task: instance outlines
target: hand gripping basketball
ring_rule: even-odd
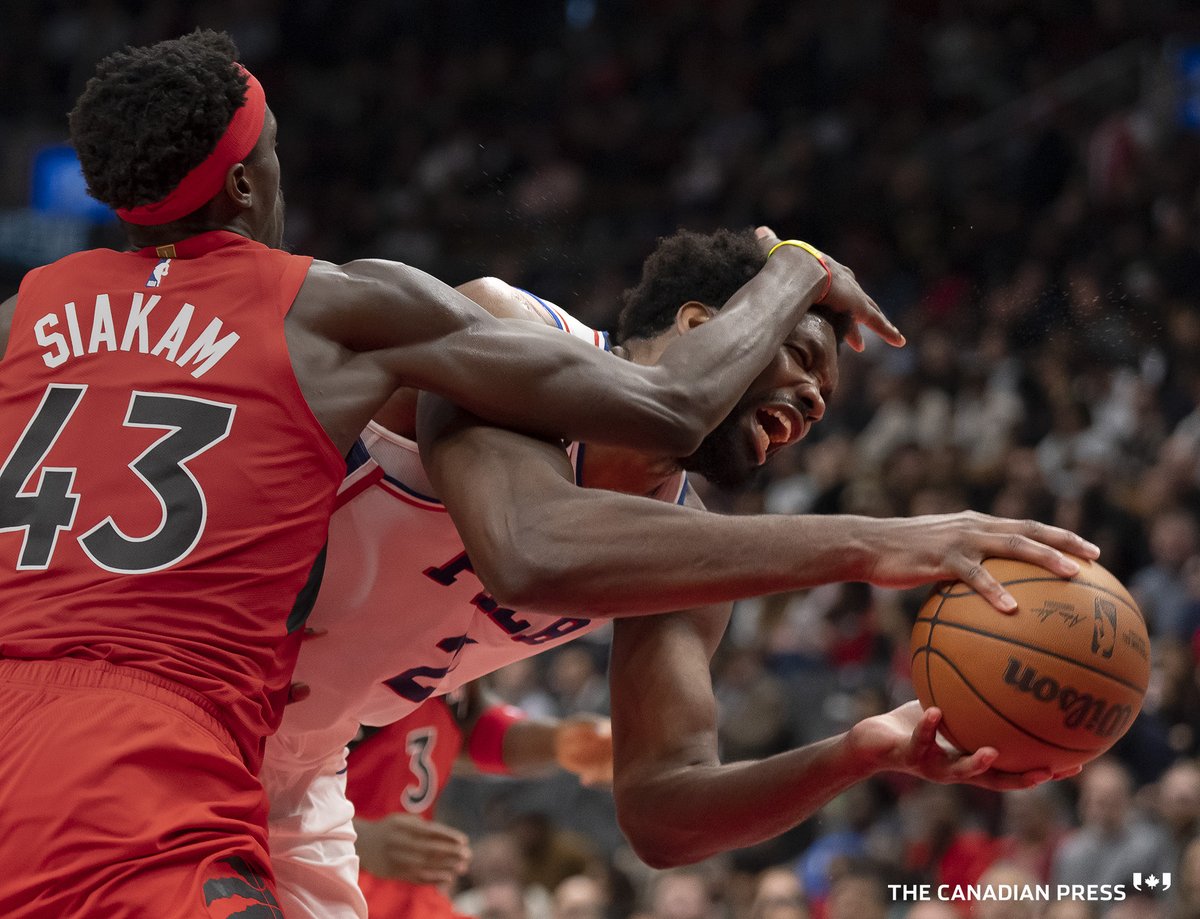
[[[912,680],[921,704],[942,710],[941,734],[962,752],[995,748],[994,768],[1014,773],[1045,767],[1056,773],[1077,767],[1107,750],[1127,731],[1140,710],[1150,677],[1150,644],[1142,615],[1124,586],[1097,563],[1081,560],[1079,573],[1069,581],[1033,564],[990,558],[984,565],[1018,603],[1012,616],[995,616],[986,600],[961,580],[938,585],[921,609],[911,637]]]

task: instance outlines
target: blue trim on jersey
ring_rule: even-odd
[[[410,486],[383,471],[383,479],[407,494],[424,502],[441,507],[445,506],[438,499],[422,494],[414,489]]]
[[[356,439],[354,444],[346,455],[347,475],[349,475],[364,465],[372,459],[368,450],[361,439]]]
[[[689,481],[685,475],[682,487],[678,498],[676,502],[679,505],[685,505],[689,487]]]
[[[543,299],[530,291],[520,288],[515,289],[531,297],[539,303],[549,315],[560,330],[566,331],[562,322],[553,308]]]
[[[553,321],[558,329],[567,331],[556,309],[551,306],[548,302],[531,291],[521,288],[513,288],[532,298],[540,304]],[[611,353],[612,347],[609,332],[592,330],[594,334],[601,335],[601,349]],[[583,323],[579,323],[583,328],[587,328]]]
[[[576,449],[575,466],[575,483],[578,487],[582,487],[582,475],[585,444],[579,442]]]
[[[347,466],[347,476],[368,463],[374,461],[368,449],[360,438],[355,443],[347,454],[346,458]],[[424,502],[441,507],[445,505],[435,498],[422,494],[398,479],[390,475],[380,467],[380,471],[383,479],[407,494]]]

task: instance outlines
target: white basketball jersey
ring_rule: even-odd
[[[403,717],[431,695],[440,695],[513,662],[571,640],[604,624],[581,611],[572,617],[507,609],[495,601],[477,578],[451,518],[435,497],[422,467],[416,444],[372,424],[352,451],[330,526],[326,574],[308,625],[319,633],[303,644],[294,678],[312,690],[305,700],[288,706],[275,745],[284,744],[292,758],[314,763],[350,742],[360,724],[384,725]],[[665,483],[652,497],[682,504],[688,486],[684,473]],[[561,327],[604,348],[608,339],[557,311]],[[586,448],[573,444],[567,448],[578,481]]]

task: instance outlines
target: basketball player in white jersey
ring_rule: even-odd
[[[445,402],[421,396],[419,451],[412,439],[411,401],[394,400],[385,427],[372,424],[355,450],[331,525],[326,580],[309,623],[317,634],[303,649],[295,677],[311,694],[290,708],[268,748],[262,778],[272,800],[270,852],[288,916],[364,916],[355,878],[351,811],[343,795],[344,746],[361,724],[378,725],[398,719],[427,698],[618,619],[611,668],[618,814],[638,853],[652,865],[680,864],[773,836],[804,819],[847,786],[881,770],[898,769],[935,781],[966,781],[994,788],[1021,787],[1051,778],[1045,771],[1010,776],[988,771],[996,750],[949,755],[935,741],[939,712],[922,713],[916,703],[863,722],[844,735],[760,762],[720,765],[716,755],[716,715],[707,663],[725,628],[731,599],[847,579],[898,587],[949,577],[966,579],[1001,609],[1012,609],[1008,596],[978,564],[987,556],[1021,557],[1069,577],[1078,567],[1061,553],[1095,558],[1096,548],[1062,529],[972,514],[889,520],[843,517],[726,517],[704,513],[684,469],[730,484],[806,434],[838,383],[838,343],[846,328],[837,315],[809,311],[724,424],[690,457],[551,443],[486,425]],[[672,339],[704,324],[764,257],[751,234],[679,234],[665,241],[645,265],[642,283],[627,295],[618,353],[639,363],[652,363]],[[487,279],[463,290],[499,316],[536,319],[605,347],[609,340],[530,294]]]

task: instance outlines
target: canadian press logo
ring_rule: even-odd
[[[1159,874],[1134,873],[1129,884],[1025,884],[1003,883],[981,884],[888,884],[889,892],[893,902],[918,902],[935,900],[951,902],[1004,901],[1037,901],[1078,900],[1092,902],[1111,902],[1122,901],[1134,894],[1153,895],[1170,890],[1172,881],[1170,871]]]
[[[1133,873],[1132,886],[1139,891],[1146,890],[1152,892],[1169,890],[1171,886],[1171,872],[1164,872],[1161,876],[1153,874],[1144,876],[1140,873]]]

